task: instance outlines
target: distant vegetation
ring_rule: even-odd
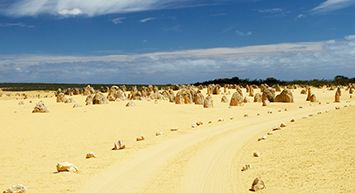
[[[31,91],[36,90],[55,91],[59,89],[59,88],[63,89],[70,88],[83,88],[89,84],[73,84],[55,83],[0,83],[0,88],[2,88],[2,90],[9,91]],[[120,84],[90,84],[94,89],[99,89],[103,87],[110,87],[114,85],[120,86]],[[134,86],[140,87],[146,85],[126,85],[127,88]]]
[[[302,85],[309,85],[313,86],[318,87],[325,85],[347,85],[350,83],[355,83],[355,78],[349,78],[344,76],[338,75],[332,80],[328,80],[324,79],[320,80],[316,79],[312,80],[300,80],[286,81],[278,80],[272,77],[265,79],[257,79],[253,80],[245,79],[241,79],[237,77],[230,78],[218,79],[202,82],[198,82],[193,85],[198,85],[219,84],[223,86],[225,84],[236,84],[244,86],[253,84],[258,85],[265,83],[269,85],[276,85],[274,84],[283,85],[295,84]],[[72,84],[50,83],[0,83],[0,88],[7,91],[22,91],[43,90],[54,91],[59,89],[59,88],[63,89],[70,88],[83,88],[88,84]],[[114,85],[119,86],[123,84],[90,84],[93,88],[98,89],[105,87],[110,87]],[[149,85],[124,85],[128,88],[135,86],[140,87]],[[174,86],[170,84],[168,85],[159,85],[157,87]]]
[[[209,81],[195,83],[194,85],[199,85],[218,84],[222,85],[227,84],[236,84],[244,86],[253,84],[258,85],[265,84],[265,83],[271,86],[272,85],[288,85],[293,84],[304,85],[308,85],[316,87],[320,87],[326,85],[347,85],[351,83],[355,83],[355,77],[353,78],[349,78],[344,76],[338,75],[332,80],[328,80],[324,79],[320,80],[316,79],[310,80],[300,80],[286,81],[278,80],[272,77],[265,79],[266,80],[260,79],[251,80],[247,79],[241,79],[237,77],[220,79],[217,79]]]

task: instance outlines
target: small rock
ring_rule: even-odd
[[[277,128],[273,128],[272,131],[277,131],[282,129],[279,127],[275,127]]]
[[[255,178],[252,184],[250,191],[254,191],[254,192],[265,189],[265,185],[263,181],[258,177],[256,178]]]
[[[171,128],[170,131],[175,132],[179,130],[176,128]]]
[[[124,144],[123,145],[119,139],[116,144],[115,142],[114,144],[114,148],[113,146],[112,150],[120,150],[125,149],[126,146]]]
[[[49,112],[47,108],[41,100],[40,102],[38,102],[34,108],[35,109],[31,112],[34,113],[45,113]]]
[[[253,155],[255,157],[260,157],[260,153],[258,152],[254,152]]]
[[[159,136],[162,135],[162,132],[159,131],[155,133],[155,136]]]
[[[96,158],[96,154],[94,152],[90,152],[86,154],[86,159],[95,158]]]
[[[57,172],[71,172],[78,173],[79,171],[77,167],[73,164],[68,162],[58,162],[56,168],[57,168]]]
[[[137,141],[141,141],[145,140],[144,136],[139,136],[141,137],[137,137],[136,140]]]
[[[78,108],[82,106],[78,104],[74,104],[73,107],[74,108]]]
[[[258,137],[258,141],[266,140],[267,138],[267,136],[263,136],[259,138]]]
[[[286,127],[287,126],[283,123],[280,124],[281,129],[282,127]]]
[[[197,124],[191,124],[193,125],[190,127],[195,128],[197,127]]]
[[[267,135],[273,135],[273,133],[272,132],[268,132]]]
[[[244,117],[248,117],[248,114],[244,114]]]
[[[199,126],[203,125],[203,122],[201,121],[197,122],[196,121],[196,125]]]
[[[295,119],[291,119],[290,122],[295,122]]]
[[[22,184],[18,184],[16,185],[15,185],[11,187],[4,191],[2,192],[5,193],[25,193],[27,192],[27,188],[23,185]]]
[[[242,167],[241,171],[243,172],[249,169],[250,169],[250,165],[248,164],[246,164],[246,165]]]
[[[137,105],[133,102],[135,101],[129,101],[126,105],[126,107],[135,107]]]

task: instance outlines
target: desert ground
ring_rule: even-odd
[[[306,101],[307,95],[301,93],[301,87],[289,90],[293,93],[293,103],[268,102],[264,107],[261,102],[253,102],[253,97],[247,97],[247,101],[240,106],[230,107],[229,102],[236,89],[231,89],[212,96],[214,108],[205,108],[201,105],[172,103],[166,100],[134,100],[135,106],[126,107],[128,100],[121,100],[99,105],[85,105],[86,96],[79,95],[69,96],[75,103],[57,103],[55,93],[47,91],[13,92],[4,91],[0,100],[0,158],[1,162],[0,192],[14,185],[23,183],[29,193],[164,193],[217,193],[249,192],[253,181],[257,176],[264,181],[266,187],[259,192],[320,193],[355,193],[355,101],[343,86],[339,104],[334,102],[335,91],[328,88],[312,88],[312,92],[317,96],[317,102]],[[77,166],[79,172],[58,172],[56,166],[58,162],[69,162]],[[38,101],[43,101],[50,112],[44,113],[31,113]],[[126,145],[125,149],[115,151],[111,148],[119,140]],[[96,158],[86,159],[87,152],[95,152]],[[223,95],[229,99],[227,103],[220,102]],[[205,87],[201,92],[206,98],[207,92]],[[251,166],[244,171],[240,170],[246,165]],[[249,96],[243,87],[243,96]],[[143,135],[144,140],[136,141]],[[260,89],[254,89],[255,93],[259,93]],[[259,157],[254,157],[253,153],[258,153]],[[25,100],[22,94],[27,94]]]

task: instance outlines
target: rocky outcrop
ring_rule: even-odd
[[[16,184],[18,185],[15,185],[9,188],[2,192],[5,193],[27,193],[27,189],[24,185],[20,184]]]
[[[265,189],[265,185],[263,181],[262,182],[261,178],[257,177],[258,178],[255,178],[250,189],[250,191],[254,191],[255,192]]]
[[[205,100],[204,99],[203,107],[206,108],[213,108],[213,101],[212,96],[208,95],[210,96],[207,96]]]
[[[41,101],[39,101],[34,108],[32,112],[33,113],[47,113],[49,112],[47,108],[43,102]]]
[[[235,92],[232,96],[230,102],[230,106],[241,106],[243,103],[243,95],[239,93],[241,92]]]
[[[95,93],[94,87],[93,89],[90,85],[88,85],[84,88],[83,95],[86,96],[91,95]]]
[[[193,100],[196,105],[203,105],[205,100],[203,94],[200,92],[198,92],[194,95]]]
[[[57,162],[56,170],[57,168],[57,172],[71,172],[78,173],[79,171],[77,167],[73,164],[68,162],[59,162],[58,164]]]
[[[284,89],[280,94],[276,96],[274,101],[277,102],[288,103],[292,103],[294,102],[293,95],[291,91],[287,89]]]

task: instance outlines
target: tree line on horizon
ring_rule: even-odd
[[[274,85],[278,84],[279,86],[293,84],[304,85],[308,85],[312,86],[319,87],[326,85],[347,85],[355,82],[355,78],[349,78],[341,75],[337,75],[334,79],[330,80],[325,79],[317,80],[319,79],[309,80],[299,80],[287,81],[279,80],[275,78],[271,77],[264,79],[256,79],[252,80],[246,79],[241,79],[237,77],[218,79],[201,82],[194,83],[193,85],[200,85],[217,84],[221,85],[230,84],[236,84],[244,86],[247,85],[259,85],[263,84]],[[50,90],[54,91],[59,89],[59,88],[63,89],[70,88],[82,88],[89,84],[74,84],[56,83],[0,83],[0,87],[4,90],[11,91],[20,91],[43,90]],[[110,87],[114,85],[124,85],[122,84],[90,84],[90,85],[96,89],[99,89],[103,87]],[[149,86],[145,84],[138,85],[134,85],[126,84],[127,88],[135,86],[139,88],[145,86]],[[159,88],[167,86],[174,87],[174,84],[167,84],[163,85],[157,85]]]
[[[271,77],[264,79],[256,79],[252,80],[248,79],[241,79],[238,77],[227,78],[210,80],[209,81],[199,82],[198,82],[193,85],[202,85],[217,84],[221,85],[230,84],[236,84],[244,86],[247,85],[259,85],[263,84],[272,85],[288,85],[292,84],[303,85],[308,85],[316,87],[320,87],[326,85],[342,85],[344,86],[350,84],[355,83],[355,77],[351,78],[345,77],[347,76],[337,75],[332,80],[324,79],[302,80],[297,80],[287,81],[279,80],[275,78]]]

